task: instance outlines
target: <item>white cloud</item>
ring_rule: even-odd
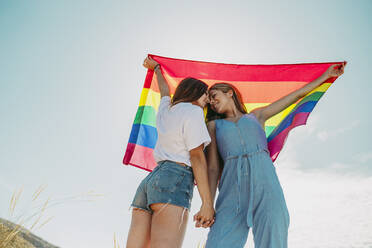
[[[372,158],[372,152],[362,153],[350,158],[349,162],[339,162],[335,161],[328,166],[306,170],[297,155],[295,143],[289,142],[276,163],[276,169],[283,188],[291,218],[291,222],[289,232],[289,247],[295,247],[310,248],[315,247],[336,248],[346,248],[353,247],[357,248],[372,247],[372,237],[369,232],[372,228],[372,178],[369,173],[360,173],[369,168],[364,164]],[[351,128],[338,129],[336,133],[345,132]],[[358,121],[348,127],[359,125]]]
[[[291,169],[281,168],[277,170],[284,190],[291,219],[291,223],[289,233],[289,247],[301,247],[305,248],[316,247],[338,248],[349,247],[372,247],[372,236],[369,234],[372,229],[372,177],[364,178],[352,177],[320,171],[316,172],[303,172]]]
[[[324,167],[320,169],[319,167],[318,171],[322,170],[321,171],[324,173],[332,175],[333,174],[337,174],[350,177],[371,177],[372,175],[372,167],[365,163],[372,159],[372,153],[365,153],[363,154],[359,154],[355,156],[350,158],[348,162],[345,162],[335,161]]]
[[[329,138],[329,131],[321,131],[317,133],[317,138],[322,141],[324,142],[325,141]]]
[[[355,160],[361,163],[365,163],[372,159],[372,151],[369,152],[358,154],[355,156]]]
[[[335,137],[353,129],[359,126],[360,125],[360,121],[358,120],[356,120],[344,127],[339,128],[332,130],[325,130],[319,131],[316,135],[316,137],[320,140],[324,142],[328,140],[330,138]]]

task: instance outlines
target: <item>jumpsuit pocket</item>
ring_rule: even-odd
[[[182,182],[185,176],[185,172],[172,168],[161,168],[158,172],[156,176],[154,176],[153,182],[152,184],[153,188],[160,192],[167,192],[174,193],[180,185]]]

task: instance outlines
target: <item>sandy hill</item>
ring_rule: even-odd
[[[20,228],[12,240],[5,245],[4,244],[4,240],[10,235],[14,234],[16,232],[13,230],[18,230],[16,225],[13,223],[4,219],[0,218],[0,248],[59,248],[45,241],[24,228]]]

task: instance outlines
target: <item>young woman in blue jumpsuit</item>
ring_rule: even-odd
[[[215,207],[216,211],[216,219],[208,235],[206,248],[239,248],[245,245],[249,229],[252,228],[256,248],[287,248],[287,241],[289,221],[289,216],[283,193],[273,164],[268,152],[266,136],[263,128],[266,120],[283,110],[330,78],[340,76],[343,72],[345,64],[339,65],[333,65],[317,79],[303,87],[267,106],[254,110],[248,115],[238,91],[233,86],[223,83],[214,84],[209,90],[210,106],[212,110],[207,115],[208,122],[207,126],[212,140],[207,149],[208,177],[213,199],[215,198],[216,190],[218,183],[219,192]],[[222,160],[223,169],[219,166]],[[196,223],[197,227],[202,224]]]

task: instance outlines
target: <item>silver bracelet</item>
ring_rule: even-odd
[[[154,67],[154,71],[159,68],[160,68],[160,64],[158,64]]]

